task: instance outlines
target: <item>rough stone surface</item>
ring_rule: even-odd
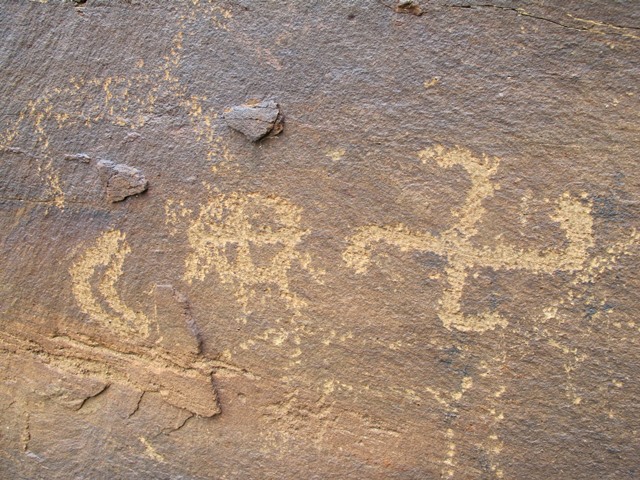
[[[278,105],[272,101],[259,102],[259,103],[236,106],[231,108],[224,113],[224,118],[228,126],[244,134],[250,140],[254,142],[259,140],[271,133],[278,134],[282,131],[282,125],[280,113]]]
[[[113,203],[121,201],[128,197],[141,193],[147,190],[148,186],[148,182],[142,173],[136,168],[104,160],[97,162],[97,167],[100,172],[105,190],[107,200]]]
[[[12,479],[160,478],[165,479],[636,479],[640,474],[640,320],[640,183],[638,175],[640,96],[640,5],[636,0],[352,1],[140,0],[0,1],[0,477]],[[253,98],[277,101],[288,121],[279,137],[254,143],[230,128],[224,110]],[[140,187],[139,172],[150,182],[149,191],[116,203],[105,201],[104,169],[96,168],[99,159],[113,159],[113,200]]]

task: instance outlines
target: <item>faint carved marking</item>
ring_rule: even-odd
[[[288,273],[294,262],[313,274],[310,256],[299,252],[297,248],[302,239],[309,232],[300,226],[300,208],[281,198],[259,194],[245,194],[234,193],[214,198],[200,209],[199,215],[188,229],[188,237],[192,250],[186,261],[184,279],[190,283],[196,280],[203,280],[213,268],[223,283],[234,285],[237,302],[241,304],[244,312],[248,314],[250,301],[256,296],[261,285],[273,285],[288,308],[297,313],[307,304],[290,289]],[[260,261],[251,252],[257,248]]]
[[[201,416],[211,416],[220,413],[216,392],[211,382],[211,375],[219,370],[242,374],[242,369],[221,361],[205,359],[200,356],[200,337],[186,297],[169,285],[156,285],[152,291],[155,301],[152,315],[158,331],[154,343],[148,340],[151,321],[143,312],[134,311],[123,300],[118,291],[118,283],[122,275],[125,258],[131,251],[124,233],[115,230],[103,233],[90,247],[86,248],[69,270],[72,278],[72,292],[81,310],[95,321],[119,336],[123,341],[115,340],[108,345],[100,345],[93,340],[75,332],[68,336],[59,333],[52,337],[33,332],[0,332],[0,349],[37,357],[47,364],[80,376],[89,375],[104,379],[107,384],[117,380],[145,391],[158,392],[168,403]]]
[[[335,162],[342,160],[345,155],[346,151],[345,149],[341,148],[339,149],[332,149],[327,152],[326,155],[328,157]]]
[[[494,312],[485,312],[475,315],[466,315],[461,310],[461,300],[469,271],[474,268],[490,267],[496,270],[522,270],[535,274],[550,274],[556,271],[572,273],[582,270],[589,250],[593,245],[591,206],[565,193],[558,201],[554,220],[559,223],[567,239],[567,247],[561,252],[550,250],[523,250],[499,241],[494,246],[475,247],[469,240],[478,233],[477,225],[486,213],[483,202],[492,196],[499,187],[492,179],[499,165],[499,159],[484,155],[477,157],[467,150],[459,147],[448,149],[440,145],[421,151],[419,155],[423,162],[435,160],[442,168],[462,167],[470,177],[472,185],[461,208],[452,213],[459,221],[440,235],[412,231],[404,225],[368,226],[358,229],[357,233],[347,239],[349,244],[343,255],[343,260],[358,273],[365,273],[371,261],[372,250],[376,243],[383,242],[398,247],[402,251],[432,252],[447,258],[449,264],[445,269],[448,286],[441,297],[438,315],[446,329],[454,328],[463,331],[482,332],[507,325],[506,319]]]
[[[488,435],[482,448],[485,452],[490,469],[498,479],[504,478],[504,472],[501,467],[499,459],[504,447],[504,443],[498,434],[499,430],[498,426],[504,419],[504,414],[502,410],[502,402],[501,398],[507,391],[506,385],[500,385],[497,389],[493,390],[492,395],[485,398],[485,407],[488,411],[490,416],[490,422],[488,426]],[[506,362],[506,354],[504,353],[492,360],[497,364],[493,366],[496,371],[491,376],[493,385],[500,384],[499,378]],[[483,361],[479,367],[485,371],[480,374],[481,377],[488,377],[491,373],[489,366]]]
[[[202,108],[208,98],[191,95],[176,73],[182,61],[183,45],[186,30],[202,16],[210,19],[215,29],[226,30],[233,13],[210,0],[192,0],[182,5],[176,32],[172,39],[170,50],[155,66],[146,67],[144,59],[140,59],[127,75],[90,78],[70,77],[66,85],[47,88],[40,96],[27,102],[16,118],[12,117],[0,131],[0,148],[7,149],[14,147],[18,141],[28,142],[31,153],[40,159],[39,170],[42,180],[46,184],[52,205],[62,209],[65,204],[65,194],[59,174],[53,163],[56,154],[50,147],[51,136],[61,129],[70,126],[91,126],[105,122],[134,130],[141,128],[156,115],[158,98],[168,96],[176,100],[189,117],[195,140],[203,144],[208,159],[220,163],[232,158],[218,133],[217,115]],[[31,0],[46,4],[48,0]]]
[[[227,31],[229,22],[233,16],[231,10],[220,6],[218,0],[191,0],[191,2],[196,9],[192,14],[192,18],[195,18],[194,12],[200,13],[205,17],[209,18],[215,28]]]
[[[176,235],[178,232],[178,227],[182,221],[190,218],[193,213],[192,209],[187,208],[182,200],[176,201],[170,198],[166,201],[164,206],[165,214],[165,224],[169,226],[171,235]]]
[[[437,77],[432,77],[431,79],[427,80],[426,79],[423,83],[424,88],[427,89],[434,87],[440,82],[440,78],[436,76]]]
[[[104,326],[126,335],[140,335],[147,338],[149,332],[149,321],[144,313],[134,311],[123,302],[116,288],[116,283],[122,275],[122,269],[125,257],[132,251],[126,242],[126,235],[118,230],[104,233],[93,246],[88,248],[82,255],[79,261],[73,265],[70,271],[73,281],[72,290],[78,304],[83,312]]]
[[[437,391],[429,387],[425,388],[427,392],[433,395],[436,400],[447,409],[447,414],[453,416],[457,416],[459,411],[456,405],[463,397],[467,391],[473,387],[473,379],[469,376],[463,377],[460,385],[457,391],[448,394]],[[456,459],[456,454],[457,446],[455,442],[455,432],[453,428],[448,428],[445,433],[446,443],[446,453],[442,462],[444,467],[441,470],[441,478],[451,478],[455,475]]]
[[[575,406],[580,405],[582,399],[578,394],[573,379],[573,372],[577,369],[579,364],[584,362],[587,358],[587,355],[583,353],[579,353],[578,348],[570,348],[551,338],[548,342],[550,346],[559,350],[564,354],[566,360],[563,366],[566,376],[566,384],[565,386],[567,398],[571,401],[571,404]]]
[[[606,272],[611,270],[621,257],[630,255],[632,252],[631,248],[640,242],[640,233],[634,229],[627,235],[625,239],[621,240],[610,245],[607,249],[606,254],[593,257],[589,263],[580,271],[573,281],[575,285],[582,283],[592,282],[598,277]]]
[[[140,442],[145,448],[144,454],[158,462],[164,463],[165,461],[164,457],[158,453],[151,443],[143,437],[138,437]]]

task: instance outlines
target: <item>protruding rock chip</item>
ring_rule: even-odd
[[[227,124],[232,128],[244,134],[250,140],[255,142],[263,138],[268,135],[273,136],[279,134],[283,128],[279,105],[273,101],[263,101],[258,103],[250,103],[233,107],[224,112],[223,116]]]
[[[418,16],[422,16],[423,12],[418,2],[414,0],[398,0],[395,9],[396,13],[406,13]]]
[[[69,161],[73,161],[87,164],[91,163],[91,159],[87,154],[81,153],[76,153],[78,154],[73,154],[65,155],[65,160]]]
[[[158,284],[154,290],[154,303],[157,314],[156,319],[161,336],[157,341],[166,351],[187,361],[195,361],[201,352],[201,339],[194,320],[191,315],[190,303],[185,295],[175,290],[172,285]]]
[[[100,160],[97,165],[104,185],[106,189],[107,200],[112,203],[119,202],[130,196],[144,192],[148,187],[148,182],[140,170],[123,164],[117,164],[113,162],[105,160]]]

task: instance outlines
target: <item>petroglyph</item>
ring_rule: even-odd
[[[126,241],[126,235],[118,230],[105,232],[93,246],[88,248],[70,270],[73,281],[72,290],[76,300],[82,311],[95,321],[106,327],[126,336],[138,335],[146,338],[149,334],[149,321],[144,313],[134,311],[123,302],[116,288],[116,283],[122,275],[124,259],[131,251]],[[95,287],[94,278],[100,275]]]
[[[308,231],[300,226],[301,209],[284,199],[257,193],[249,194],[232,193],[214,198],[201,208],[198,216],[188,229],[188,238],[192,251],[187,258],[184,279],[191,284],[195,280],[204,280],[211,270],[215,270],[222,282],[234,286],[236,299],[246,314],[250,312],[250,302],[265,289],[260,287],[266,285],[275,286],[276,296],[283,300],[287,308],[298,314],[307,304],[290,288],[288,274],[294,262],[313,275],[319,274],[311,266],[311,256],[296,249]],[[259,263],[253,253],[256,249],[261,258]]]
[[[431,252],[447,258],[448,264],[445,270],[448,286],[444,291],[439,304],[438,315],[444,327],[466,331],[483,332],[507,325],[507,320],[497,312],[484,312],[474,315],[468,315],[462,312],[461,302],[468,275],[472,269],[487,267],[497,270],[520,270],[534,274],[551,274],[558,271],[573,273],[583,270],[590,249],[593,245],[593,223],[590,203],[573,197],[566,193],[557,201],[556,212],[552,219],[558,222],[567,239],[567,247],[560,252],[549,249],[527,250],[518,248],[499,241],[493,246],[476,247],[471,242],[471,238],[478,233],[478,223],[486,213],[483,202],[492,196],[499,187],[492,179],[500,164],[497,158],[484,155],[478,157],[468,150],[458,147],[448,149],[440,145],[423,150],[419,155],[423,162],[435,161],[440,166],[447,169],[460,166],[466,171],[472,182],[462,208],[451,213],[459,220],[456,224],[438,235],[413,231],[403,225],[369,226],[359,228],[356,234],[347,239],[349,245],[343,254],[344,261],[358,273],[365,273],[371,262],[372,251],[377,243],[384,242],[399,248],[402,252],[411,251]]]
[[[216,393],[211,381],[211,375],[219,369],[237,371],[235,367],[223,362],[205,359],[200,356],[200,336],[195,321],[192,317],[187,297],[174,289],[171,285],[156,285],[150,293],[153,304],[151,317],[128,306],[120,296],[118,284],[123,274],[124,260],[132,251],[123,232],[113,230],[104,233],[81,254],[77,262],[69,269],[72,279],[72,292],[79,307],[90,319],[116,334],[121,339],[107,345],[100,345],[94,340],[73,332],[73,337],[58,334],[53,337],[28,332],[0,335],[0,349],[30,353],[51,366],[75,375],[97,377],[109,384],[114,381],[129,384],[143,391],[157,392],[169,403],[198,415],[211,416],[220,412]],[[155,323],[154,336],[150,338],[150,325]]]
[[[457,390],[452,392],[441,392],[428,387],[425,390],[432,395],[437,402],[446,409],[447,415],[454,418],[458,416],[459,410],[456,405],[463,397],[467,391],[473,387],[473,379],[469,376],[464,376]],[[453,428],[449,428],[445,431],[446,447],[446,451],[444,459],[442,460],[443,466],[441,470],[441,478],[451,478],[455,475],[456,459],[456,452],[457,446],[455,442],[455,432]]]
[[[208,98],[191,95],[177,74],[183,57],[185,32],[201,16],[210,19],[214,29],[227,30],[232,16],[231,11],[207,1],[194,0],[188,5],[184,5],[168,53],[153,65],[140,58],[126,74],[91,78],[71,76],[65,84],[46,88],[38,98],[28,101],[16,116],[12,116],[0,131],[0,149],[9,149],[19,145],[39,159],[39,169],[41,180],[47,187],[51,205],[63,209],[65,205],[65,194],[59,172],[54,161],[58,153],[51,147],[53,136],[72,127],[87,127],[108,124],[133,130],[141,129],[152,119],[163,114],[160,99],[172,98],[190,120],[193,138],[205,148],[207,159],[219,163],[231,157],[218,132],[217,115],[205,107]]]
[[[164,457],[158,453],[151,443],[143,437],[138,437],[140,442],[145,448],[144,454],[156,461],[164,463],[165,461]]]
[[[431,252],[446,258],[448,263],[444,270],[447,285],[440,300],[437,314],[445,328],[473,332],[483,332],[507,326],[507,319],[495,312],[483,312],[473,315],[462,312],[462,300],[468,277],[474,269],[517,270],[534,275],[553,274],[560,271],[572,275],[570,281],[572,286],[589,284],[611,269],[622,256],[629,255],[632,247],[640,243],[640,235],[634,230],[618,241],[608,246],[604,254],[596,255],[591,253],[595,246],[592,207],[585,193],[579,199],[565,193],[556,202],[556,207],[551,219],[558,224],[566,239],[563,250],[541,249],[520,249],[499,240],[492,246],[477,247],[471,240],[479,233],[479,225],[486,214],[484,203],[500,187],[493,179],[499,167],[499,160],[485,155],[477,157],[466,149],[437,146],[420,152],[420,158],[424,163],[434,161],[442,168],[462,167],[471,179],[471,186],[461,207],[451,213],[457,221],[452,227],[439,234],[413,231],[404,225],[366,226],[359,229],[348,240],[348,247],[343,253],[343,258],[358,274],[364,274],[375,260],[373,256],[377,244],[382,243],[398,248],[403,252],[415,251]],[[456,440],[460,434],[455,421],[459,414],[459,402],[467,396],[473,385],[470,377],[464,377],[459,390],[447,391],[428,387],[425,389],[452,419],[444,432],[446,446],[442,461],[441,478],[454,478],[459,468]],[[500,398],[507,390],[503,384],[483,400],[491,425],[482,447],[488,468],[497,479],[505,476],[500,460],[504,445],[498,426],[505,418]],[[583,358],[574,351],[575,361],[566,361],[564,368],[567,379],[567,395],[573,407],[578,407],[582,401],[573,383],[573,370]],[[542,312],[543,322],[556,317],[559,306],[576,301],[574,289],[569,287],[564,298],[546,305]],[[496,380],[502,370],[498,364],[491,376]],[[489,375],[489,368],[480,366],[486,370],[480,377]],[[531,198],[527,197],[523,200],[528,204]],[[551,339],[553,346],[560,345]]]

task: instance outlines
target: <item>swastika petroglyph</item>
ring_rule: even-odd
[[[73,280],[72,290],[76,300],[82,311],[93,320],[114,331],[127,335],[141,335],[146,338],[149,333],[149,321],[144,313],[134,311],[123,302],[116,288],[116,284],[123,272],[124,259],[131,251],[126,241],[126,235],[118,230],[107,232],[100,236],[94,245],[86,249],[78,262],[69,269]],[[100,277],[97,281],[97,286],[93,286],[96,275]]]
[[[249,304],[257,296],[258,290],[265,291],[259,286],[272,285],[276,287],[276,296],[283,300],[288,309],[297,314],[307,303],[290,289],[288,273],[294,262],[313,275],[317,273],[311,266],[310,255],[297,251],[297,246],[308,232],[300,226],[300,208],[281,198],[257,193],[249,194],[232,193],[214,198],[200,209],[199,215],[188,229],[188,237],[192,250],[186,261],[185,280],[191,283],[195,280],[203,280],[213,268],[223,283],[234,285],[236,299],[241,305],[244,313],[250,313]]]
[[[507,326],[507,320],[497,312],[484,312],[474,315],[469,315],[462,312],[461,304],[466,281],[472,268],[492,268],[496,270],[521,270],[536,274],[551,274],[557,271],[572,273],[583,270],[589,249],[593,246],[593,223],[590,203],[565,193],[557,202],[556,212],[552,219],[558,222],[567,239],[567,246],[561,251],[519,249],[500,241],[491,246],[478,247],[472,244],[471,238],[478,233],[478,223],[486,213],[483,202],[492,196],[499,187],[492,179],[499,167],[499,159],[485,155],[477,156],[468,150],[459,147],[447,149],[441,145],[421,151],[419,155],[423,162],[436,161],[439,166],[447,169],[460,165],[470,177],[471,185],[463,205],[459,210],[452,212],[459,222],[438,235],[413,231],[403,225],[369,226],[362,227],[348,239],[349,247],[343,252],[343,258],[357,273],[365,273],[371,261],[372,252],[376,243],[384,242],[405,251],[432,252],[446,258],[448,262],[445,272],[448,285],[440,300],[438,315],[445,328],[467,331],[481,332]]]

